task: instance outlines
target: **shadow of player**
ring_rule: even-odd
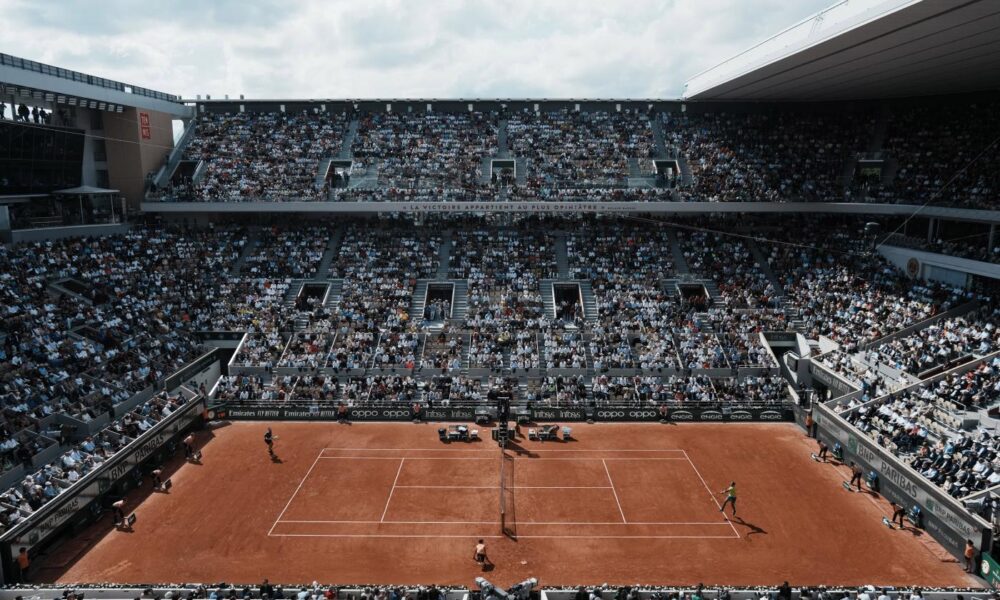
[[[760,527],[754,524],[747,522],[741,517],[734,517],[730,520],[733,522],[743,526],[749,529],[749,533],[746,533],[746,538],[748,539],[752,536],[758,534],[767,534],[767,531]]]
[[[277,454],[271,454],[270,457],[271,462],[275,464],[283,464],[283,462]]]

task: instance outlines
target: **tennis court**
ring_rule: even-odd
[[[500,537],[506,535],[518,538],[683,538],[728,539],[740,537],[735,526],[719,513],[719,503],[684,450],[599,450],[538,448],[519,453],[509,450],[502,454],[495,444],[479,442],[483,449],[430,448],[322,449],[269,532],[268,536],[333,537]],[[346,488],[358,491],[349,502],[327,502],[327,491]],[[568,444],[548,443],[556,448]]]
[[[504,586],[535,576],[543,585],[636,584],[768,585],[787,579],[797,585],[977,585],[929,536],[913,531],[892,531],[880,524],[889,507],[878,499],[842,490],[846,472],[810,459],[815,444],[792,424],[575,424],[573,442],[518,441],[505,460],[485,429],[480,442],[443,444],[438,440],[437,424],[236,422],[197,433],[204,464],[167,464],[174,485],[168,493],[130,492],[126,508],[138,516],[134,532],[113,531],[109,518],[35,561],[37,579],[46,581],[136,583],[156,581],[299,582],[469,585],[482,572],[471,556],[476,539],[483,538],[495,568],[487,577]],[[735,478],[739,491],[739,516],[728,520],[719,514],[717,494]],[[278,436],[272,461],[262,440],[268,425]]]

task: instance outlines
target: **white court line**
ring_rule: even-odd
[[[408,458],[411,460],[476,460],[480,461],[489,460],[494,460],[493,458],[483,457],[401,457],[397,456],[393,457],[375,457],[353,456],[321,456],[320,458],[328,460],[398,460]],[[579,459],[548,459],[551,460],[581,460]]]
[[[384,521],[384,518],[386,514],[392,497],[402,469],[406,458],[401,458],[399,467],[396,474],[390,493],[387,499],[385,507],[381,517],[380,521]]]
[[[279,523],[333,524],[433,524],[438,525],[459,524],[463,525],[472,524],[483,524],[492,525],[499,524],[501,521],[385,521],[363,520],[284,520]],[[625,523],[619,522],[548,522],[518,521],[518,525],[614,525],[618,526],[629,525],[658,525],[681,526],[728,526],[726,522],[629,522]]]
[[[550,458],[540,457],[536,457],[529,460],[546,461],[590,461],[607,460],[630,461],[665,461],[678,460],[683,461],[688,459],[681,457],[609,457],[605,458],[595,457],[584,457],[564,458],[554,457]],[[364,456],[320,456],[321,459],[334,460],[399,460],[399,456],[382,456],[378,457]],[[406,456],[412,460],[495,460],[491,457],[471,457],[465,456],[443,457],[424,457]]]
[[[623,523],[627,523],[627,520],[622,509],[619,498],[616,491],[614,487],[613,481],[607,466],[606,461],[602,460],[603,465],[606,473],[617,504],[622,518]]]
[[[322,450],[302,479],[283,509],[272,526],[269,530],[268,534],[269,536],[287,510],[291,503],[318,462],[322,454]]]
[[[496,451],[492,449],[488,450],[456,448],[455,447],[445,448],[438,447],[434,448],[347,448],[327,447],[322,450],[345,451],[425,451],[456,452],[487,452],[493,454]],[[529,452],[637,452],[686,452],[681,449],[533,449]]]
[[[478,534],[462,535],[407,534],[269,534],[270,537],[319,537],[342,538],[460,538],[465,539],[488,538],[503,538],[507,536]],[[518,535],[516,539],[648,539],[738,539],[733,536],[721,536],[647,535],[615,536],[611,535],[558,535],[554,536],[538,535]]]
[[[498,485],[484,486],[458,485],[454,486],[440,485],[398,485],[397,488],[437,489],[489,489],[493,490],[497,489]],[[611,486],[512,486],[507,489],[612,489]]]
[[[711,496],[713,501],[719,509],[726,521],[731,527],[737,538],[741,538],[740,534],[735,528],[730,519],[725,514],[720,503],[718,501],[715,495],[709,487],[693,462],[685,451],[685,456],[687,457],[688,461],[702,482],[706,490]]]

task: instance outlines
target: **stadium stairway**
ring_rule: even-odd
[[[670,243],[672,257],[676,273],[681,274],[690,274],[691,271],[684,256],[684,253],[675,229],[667,227],[667,233]]]
[[[423,324],[424,318],[424,309],[426,300],[426,296],[428,288],[428,280],[417,280],[414,291],[411,297],[410,312],[409,311],[411,322],[419,324]]]
[[[481,175],[479,181],[480,185],[490,185],[491,181],[491,165],[492,157],[482,157],[480,167]]]
[[[508,130],[508,121],[505,119],[498,121],[497,144],[497,156],[500,158],[505,158],[509,157]]]
[[[450,257],[453,244],[451,230],[444,230],[438,253],[439,264],[436,277],[441,280],[447,280],[450,267]]]
[[[558,232],[554,234],[554,246],[558,277],[559,280],[566,280],[570,279],[567,248],[567,237],[565,232]]]
[[[330,285],[324,304],[324,308],[331,311],[335,310],[339,306],[343,292],[343,279],[330,279],[328,281]]]
[[[468,310],[468,282],[464,279],[451,280],[454,285],[453,291],[452,314],[452,320],[461,323],[466,317]],[[466,347],[466,354],[469,348]]]
[[[313,279],[318,280],[325,279],[328,275],[331,263],[339,251],[344,230],[343,226],[337,226],[331,233],[325,250]]]
[[[663,157],[667,156],[667,151],[664,133],[662,128],[662,124],[658,118],[649,118],[650,127],[652,131],[654,140],[655,154],[658,157]]]
[[[522,157],[515,157],[516,183],[519,186],[523,186],[527,183],[528,165],[528,160]]]
[[[664,291],[671,297],[676,298],[678,294],[678,289],[677,285],[681,280],[674,278],[661,279],[661,286]]]
[[[175,170],[183,158],[186,148],[194,137],[197,126],[197,119],[192,119],[189,123],[171,152],[167,155],[164,166],[158,171],[154,179],[155,184],[161,188],[165,186],[170,181]]]
[[[578,281],[582,301],[584,317],[585,322],[592,327],[598,324],[598,312],[596,300],[593,290],[592,285],[590,281]]]
[[[258,231],[251,229],[248,233],[246,243],[243,248],[240,255],[230,268],[229,273],[233,275],[239,274],[248,257],[253,253],[257,246],[259,241],[258,235]]]
[[[283,304],[285,308],[292,308],[306,281],[302,279],[293,279],[285,296]]]
[[[352,159],[353,157],[352,147],[354,139],[356,138],[359,126],[359,121],[356,119],[352,119],[344,136],[338,158],[343,160]]]
[[[544,308],[544,315],[550,320],[554,320],[556,316],[553,284],[554,280],[550,279],[544,279],[540,281],[540,292]]]
[[[642,173],[640,163],[640,159],[636,158],[628,158],[628,173],[627,184],[629,188],[653,188],[656,184],[656,178]]]
[[[711,300],[711,307],[716,308],[724,307],[725,303],[720,290],[714,279],[704,279],[702,282]]]
[[[320,161],[319,165],[314,183],[314,185],[317,190],[321,189],[326,181],[332,159],[333,158],[324,158]]]
[[[776,291],[778,297],[785,297],[785,291],[782,283],[770,267],[769,261],[755,240],[746,238],[745,243],[753,256],[762,273],[767,277],[769,281]]]
[[[693,178],[690,166],[683,154],[677,154],[677,161],[681,177],[681,184],[686,187],[693,184]]]

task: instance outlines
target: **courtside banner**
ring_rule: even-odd
[[[339,420],[342,416],[337,407],[282,406],[278,407],[255,407],[225,406],[216,409],[216,418],[229,420],[322,421]],[[424,409],[416,414],[410,407],[354,407],[347,410],[346,419],[354,421],[410,421],[416,419],[427,421],[474,421],[476,417],[475,408],[438,408]]]
[[[733,409],[668,407],[664,411],[659,408],[598,408],[593,411],[595,421],[652,422],[660,421],[681,422],[778,422],[795,420],[791,408],[777,406],[772,408],[757,408]]]
[[[533,408],[527,413],[532,422],[546,421],[584,421],[589,418],[587,410],[580,408]]]
[[[889,500],[895,501],[908,509],[915,505],[922,509],[923,528],[954,556],[962,558],[966,540],[971,539],[977,548],[988,548],[990,543],[990,528],[986,522],[968,511],[957,501],[902,461],[880,446],[873,440],[857,430],[828,407],[822,404],[813,404],[817,427],[817,437],[832,447],[839,442],[843,449],[845,463],[855,462],[867,472],[874,471],[879,475],[880,494]],[[843,470],[844,478],[848,477],[847,471]]]

